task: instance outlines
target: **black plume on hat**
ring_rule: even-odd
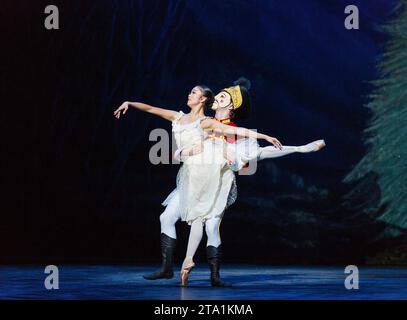
[[[239,85],[241,90],[242,96],[242,105],[234,111],[234,115],[233,118],[236,119],[246,119],[249,117],[250,113],[251,105],[251,101],[249,91],[251,87],[251,82],[247,79],[243,77],[238,78],[233,84],[235,85]]]
[[[251,87],[251,83],[247,78],[241,77],[235,81],[234,82],[233,84],[235,85],[239,85],[241,88],[245,88],[248,92],[249,91]]]

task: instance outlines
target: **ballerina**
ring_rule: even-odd
[[[201,153],[186,158],[177,175],[177,187],[167,198],[163,204],[168,206],[160,218],[162,228],[161,237],[162,269],[144,278],[152,280],[173,278],[172,258],[176,240],[175,225],[168,230],[163,230],[162,219],[166,218],[165,211],[177,212],[181,219],[191,225],[191,230],[202,226],[205,221],[211,218],[220,217],[226,208],[235,201],[236,189],[234,172],[227,166],[227,161],[223,156],[224,140],[208,138],[210,133],[222,135],[235,135],[257,139],[263,139],[281,149],[281,144],[276,138],[241,127],[228,126],[204,115],[204,108],[213,105],[213,94],[208,87],[200,85],[194,87],[188,97],[187,105],[192,110],[186,114],[172,110],[165,109],[138,102],[124,102],[114,113],[117,119],[128,110],[129,106],[161,117],[172,122],[172,130],[174,134],[178,149],[183,149],[202,143],[203,147]],[[186,276],[195,264],[184,264],[182,280]]]

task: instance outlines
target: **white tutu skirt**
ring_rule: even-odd
[[[234,172],[230,170],[226,164],[226,160],[223,156],[224,141],[220,140],[216,141],[207,139],[204,142],[203,152],[188,158],[181,167],[177,176],[177,187],[167,197],[162,204],[165,206],[174,201],[178,201],[178,207],[180,210],[182,220],[190,224],[198,217],[202,218],[204,221],[213,217],[219,217],[223,215],[224,210],[236,201],[237,191]]]

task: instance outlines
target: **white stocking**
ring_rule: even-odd
[[[185,259],[183,263],[182,269],[193,264],[193,258],[200,243],[202,239],[203,233],[203,223],[202,218],[198,217],[198,218],[194,220],[191,226],[190,232],[187,249],[186,255]]]
[[[260,148],[258,155],[258,160],[262,160],[264,159],[281,157],[290,154],[298,152],[301,153],[306,153],[313,152],[317,151],[322,148],[325,144],[324,140],[317,140],[312,142],[305,145],[299,146],[282,146],[281,150],[273,146],[263,147],[265,148]]]

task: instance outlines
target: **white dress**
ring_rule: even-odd
[[[213,217],[221,217],[225,209],[235,201],[237,193],[236,189],[235,176],[232,170],[228,167],[227,162],[223,155],[223,150],[226,142],[222,139],[208,139],[207,134],[201,129],[200,122],[208,117],[203,117],[189,124],[180,124],[179,120],[184,114],[181,110],[172,124],[172,129],[178,149],[182,149],[187,148],[199,143],[203,143],[203,150],[201,153],[188,157],[182,165],[177,176],[177,188],[166,198],[162,204],[166,206],[172,201],[179,201],[177,205],[180,211],[181,220],[191,224],[196,218],[201,217],[204,221]]]

